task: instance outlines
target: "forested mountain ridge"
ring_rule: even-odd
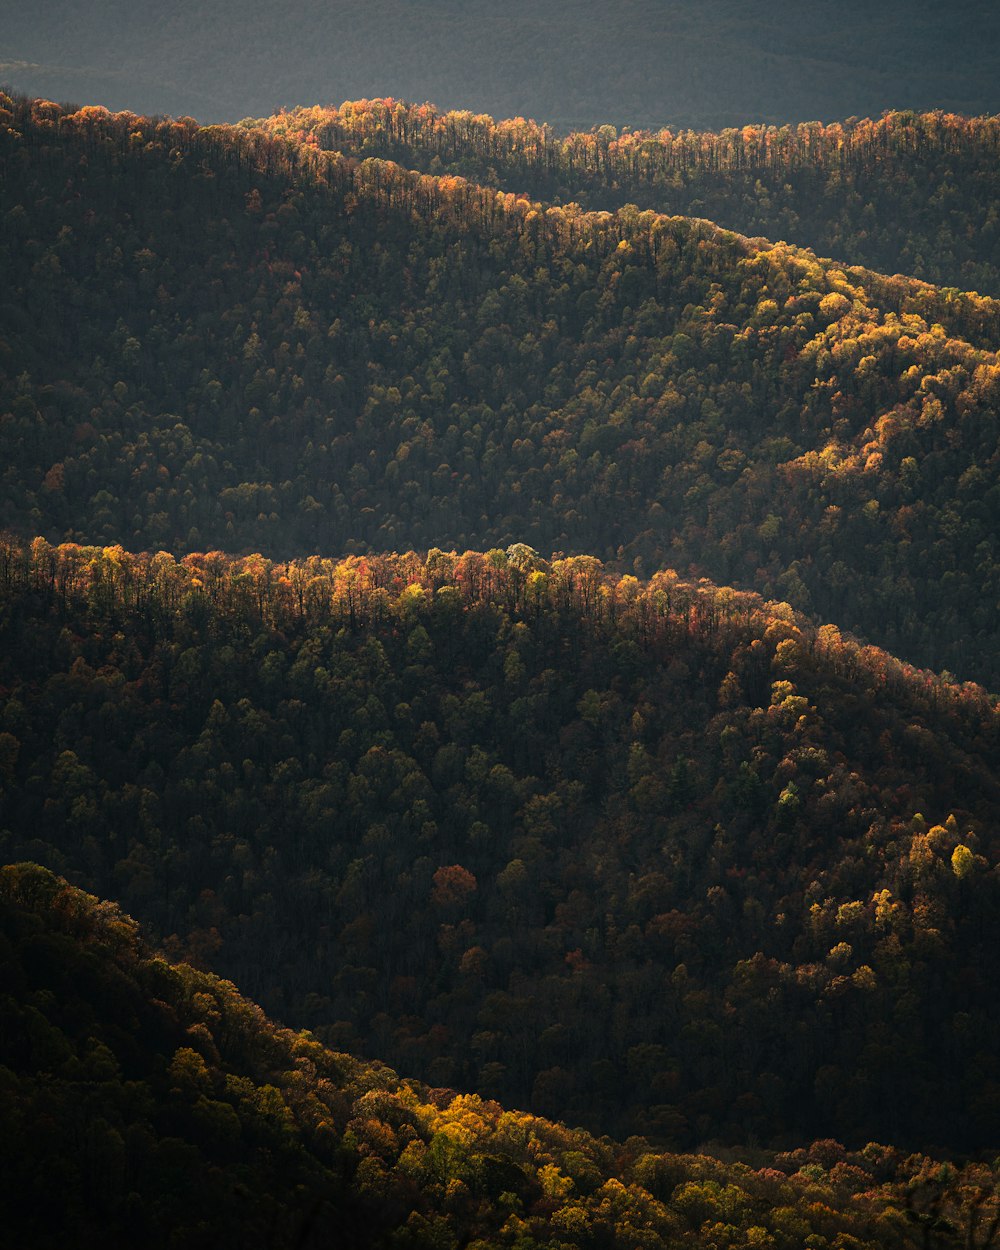
[[[1000,924],[996,702],[976,687],[957,687],[797,618],[787,606],[658,573],[649,584],[608,572],[588,556],[546,562],[528,549],[272,563],[260,557],[129,555],[118,548],[52,547],[0,548],[0,856],[35,859],[123,903],[175,952],[231,977],[281,1018],[309,1027],[334,1047],[378,1057],[409,1074],[623,1137],[636,1132],[682,1149],[712,1138],[793,1146],[817,1136],[973,1151],[993,1143],[1000,1092],[993,1066]]]
[[[0,446],[4,456],[2,521],[27,536],[180,551],[211,547],[271,554],[527,543],[542,551],[589,551],[640,572],[666,564],[757,588],[890,646],[908,659],[998,684],[997,411],[1000,306],[995,301],[817,261],[809,252],[751,241],[706,223],[625,209],[613,214],[547,207],[448,177],[413,174],[378,159],[359,162],[250,130],[160,121],[4,98],[0,256],[7,282],[0,310]]]
[[[555,203],[576,202],[589,209],[613,210],[629,203],[664,213],[703,217],[742,234],[792,242],[844,263],[1000,296],[1000,117],[969,118],[945,113],[890,112],[879,118],[783,126],[746,125],[717,133],[682,130],[640,131],[604,126],[566,136],[523,118],[495,122],[490,116],[389,100],[347,101],[338,108],[303,107],[244,124],[353,155],[389,159],[423,172],[459,174],[476,182]]]
[[[288,0],[278,8],[264,0],[154,5],[123,0],[91,0],[84,10],[71,0],[48,0],[43,12],[8,4],[0,39],[0,81],[31,95],[90,102],[147,113],[192,113],[210,122],[229,121],[285,105],[377,94],[438,101],[448,107],[476,107],[502,116],[529,115],[577,128],[600,124],[712,126],[877,114],[885,107],[942,108],[969,114],[1000,111],[1000,14],[984,0],[953,0],[946,10],[934,0],[844,0],[835,22],[828,10],[790,0],[748,6],[735,0],[631,0],[613,12],[600,0],[419,0],[385,0],[370,9],[342,0]]]
[[[1000,303],[648,210],[584,211],[354,153],[332,153],[307,117],[219,128],[0,96],[0,520],[16,532],[0,535],[0,859],[44,863],[1,870],[0,1111],[14,1129],[0,1145],[0,1181],[26,1244],[146,1243],[310,1245],[571,1247],[992,1247],[1000,1229],[995,1168],[938,1164],[896,1149],[971,1156],[996,1147],[1000,955],[1000,722],[995,695],[904,664],[792,605],[998,685]],[[710,1142],[762,1144],[757,1169],[656,1153]],[[129,908],[181,969],[151,957],[130,921],[52,877],[47,868]],[[605,132],[583,163],[597,191],[629,145]],[[862,134],[890,149],[932,122],[887,120]],[[308,1036],[277,1029],[211,971],[225,975]],[[781,138],[756,130],[746,144],[778,166]],[[322,1046],[390,1062],[422,1086]],[[418,114],[375,103],[375,127]],[[704,143],[709,165],[735,138]],[[815,131],[821,165],[836,136]],[[705,572],[764,592],[719,588]]]
[[[527,1250],[744,1245],[782,1250],[914,1246],[988,1246],[997,1206],[997,1170],[981,1163],[955,1167],[872,1144],[854,1153],[829,1140],[750,1165],[707,1157],[659,1154],[639,1138],[620,1146],[484,1100],[401,1080],[390,1070],[327,1051],[309,1034],[277,1028],[229,983],[153,955],[128,917],[32,864],[0,868],[0,1019],[2,1025],[0,1184],[5,1233],[19,1246],[49,1246],[258,1247],[279,1250],[317,1246],[442,1248],[512,1246]]]

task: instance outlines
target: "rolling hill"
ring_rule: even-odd
[[[215,126],[0,95],[0,861],[0,1006],[0,1199],[6,1231],[24,1245],[302,1246],[546,1250],[652,1247],[987,1250],[1000,1238],[997,1150],[1000,911],[1000,720],[1000,672],[999,302],[950,283],[995,278],[995,124],[936,113],[779,130],[553,136],[547,128],[378,100]],[[758,236],[786,223],[834,259]],[[950,285],[883,273],[898,261]]]
[[[6,1130],[0,1141],[0,1183],[6,1232],[20,1245],[97,1247],[109,1245],[300,1248],[336,1244],[352,1247],[508,1246],[553,1247],[717,1246],[719,1242],[774,1247],[904,1247],[928,1228],[932,1247],[983,1245],[996,1215],[996,1170],[980,1164],[959,1168],[873,1145],[851,1153],[830,1140],[749,1165],[708,1157],[659,1154],[639,1139],[617,1145],[481,1099],[402,1080],[388,1069],[325,1050],[312,1036],[276,1027],[230,984],[154,955],[128,917],[31,864],[0,868],[0,1019],[4,1025],[0,1096]]]
[[[26,536],[181,552],[209,548],[270,555],[527,544],[541,551],[588,552],[641,575],[664,565],[757,590],[886,645],[910,661],[998,684],[997,405],[1000,304],[985,298],[819,260],[810,252],[742,237],[704,222],[624,208],[613,214],[547,206],[446,176],[417,175],[378,159],[359,162],[246,128],[206,127],[8,99],[1,142],[4,291],[0,312],[0,442],[4,457],[2,522]]]
[[[785,126],[743,125],[717,133],[682,130],[639,131],[603,126],[561,138],[548,126],[517,119],[495,122],[488,115],[408,105],[397,100],[360,100],[332,108],[298,108],[252,123],[272,134],[300,140],[358,157],[380,157],[426,173],[451,174],[552,203],[575,202],[588,209],[613,210],[629,204],[659,212],[706,218],[745,235],[792,242],[839,261],[994,296],[1000,293],[1000,235],[996,205],[999,190],[1000,117],[969,118],[945,113],[890,112],[879,118]]]
[[[786,605],[658,573],[648,584],[603,570],[591,556],[544,561],[528,549],[271,563],[260,557],[129,555],[118,548],[51,547],[38,539],[29,550],[7,544],[0,555],[1,856],[35,860],[123,904],[175,954],[230,977],[279,1018],[310,1028],[331,1046],[380,1059],[409,1074],[623,1138],[636,1133],[684,1150],[711,1139],[791,1148],[813,1138],[974,1151],[993,1144],[999,1093],[989,1043],[996,1029],[998,808],[996,704],[977,687],[957,687],[797,618]]]

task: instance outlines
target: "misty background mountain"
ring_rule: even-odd
[[[27,93],[152,113],[193,114],[203,122],[230,120],[301,103],[380,95],[433,100],[443,108],[467,107],[501,116],[528,115],[568,128],[598,124],[724,126],[753,121],[781,122],[879,114],[886,108],[942,108],[972,115],[1000,111],[1000,8],[982,0],[876,5],[851,0],[836,7],[782,0],[765,5],[723,0],[623,0],[612,6],[588,0],[511,0],[503,6],[480,0],[392,0],[371,6],[304,0],[282,5],[185,0],[158,6],[125,0],[100,0],[86,6],[55,0],[43,7],[6,4],[0,29],[0,81]]]

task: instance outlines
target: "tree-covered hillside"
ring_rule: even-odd
[[[983,1164],[960,1168],[874,1145],[854,1153],[829,1140],[748,1165],[706,1157],[658,1154],[638,1137],[621,1146],[481,1099],[401,1080],[391,1070],[324,1049],[311,1035],[277,1028],[230,984],[152,954],[129,918],[32,864],[0,868],[0,1113],[0,1190],[6,1238],[22,1247],[229,1247],[289,1250],[323,1246],[455,1249],[462,1245],[542,1250],[746,1246],[774,1248],[987,1247],[997,1218],[997,1171]]]
[[[659,574],[648,584],[604,572],[591,557],[545,562],[527,549],[273,564],[261,558],[130,556],[119,549],[51,548],[40,539],[29,552],[8,544],[0,554],[0,857],[36,860],[124,904],[177,954],[230,977],[281,1018],[417,1077],[623,1137],[637,1132],[682,1149],[712,1138],[790,1147],[814,1137],[975,1150],[995,1143],[999,1092],[993,1057],[999,939],[997,708],[977,687],[957,688],[797,619],[787,606]]]
[[[1000,688],[1000,301],[836,261],[745,233],[782,220],[836,241],[852,261],[890,255],[926,272],[994,277],[996,125],[937,114],[791,130],[553,138],[543,128],[381,102],[213,127],[0,96],[0,863],[0,958],[0,1205],[5,1233],[22,1245],[316,1246],[508,1250],[801,1250],[989,1250],[1000,1242],[997,1168],[930,1159],[993,1157],[1000,1113],[1000,803],[998,702],[983,687],[913,667],[864,640]],[[745,232],[652,210],[720,211]]]
[[[993,301],[820,262],[811,253],[753,242],[710,225],[626,208],[613,215],[544,206],[447,177],[420,176],[379,160],[359,162],[260,134],[6,99],[0,141],[0,262],[7,281],[0,301],[1,521],[26,535],[181,552],[209,547],[274,555],[527,543],[542,551],[588,551],[639,574],[666,565],[758,589],[889,646],[910,660],[999,684],[996,542],[1000,305]]]
[[[389,159],[423,172],[459,174],[476,182],[558,203],[577,202],[588,209],[613,210],[628,205],[709,219],[742,234],[795,243],[842,262],[1000,296],[1000,117],[969,118],[943,113],[890,112],[880,119],[774,127],[747,124],[715,134],[682,130],[634,131],[605,126],[560,138],[550,127],[519,119],[497,122],[482,113],[440,111],[429,105],[409,106],[397,100],[362,100],[331,108],[299,108],[251,124],[349,154]]]

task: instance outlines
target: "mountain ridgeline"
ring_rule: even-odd
[[[4,456],[2,522],[24,534],[140,549],[258,551],[276,558],[307,550],[351,552],[528,543],[539,551],[590,552],[639,574],[667,565],[747,586],[856,631],[913,661],[998,685],[997,415],[1000,303],[818,261],[811,253],[753,242],[710,225],[626,208],[614,214],[547,207],[448,177],[421,176],[380,160],[357,161],[249,131],[10,101],[1,141],[2,264],[8,280],[0,310],[0,441]]]
[[[674,1246],[702,1250],[724,1244],[795,1250],[799,1247],[905,1250],[929,1227],[934,1250],[981,1244],[998,1215],[997,1168],[975,1163],[960,1168],[872,1144],[854,1153],[829,1140],[749,1164],[659,1153],[638,1138],[620,1146],[472,1096],[401,1080],[390,1069],[326,1050],[310,1034],[277,1028],[229,983],[153,955],[128,917],[32,864],[0,868],[0,1018],[8,1044],[0,1074],[0,1199],[10,1243],[44,1250],[69,1243],[84,1250],[111,1245],[289,1250],[328,1246],[453,1250],[462,1245],[548,1250]]]
[[[1000,1095],[989,1047],[997,1027],[1000,799],[996,704],[975,687],[957,687],[797,618],[787,606],[658,573],[648,584],[603,570],[591,556],[545,562],[528,549],[272,563],[260,557],[138,555],[37,542],[0,550],[0,855],[35,860],[123,904],[173,953],[228,976],[279,1017],[309,1028],[332,1047],[383,1059],[407,1074],[624,1138],[637,1133],[682,1150],[711,1139],[792,1147],[816,1137],[973,1151],[992,1144]]]
[[[1000,309],[998,276],[996,121],[895,113],[875,121],[703,134],[596,131],[559,140],[543,127],[375,100],[216,127],[0,96],[0,861],[0,972],[0,1171],[5,1227],[25,1245],[309,1246],[516,1250],[994,1248],[1000,1239],[997,1168],[923,1157],[993,1157],[1000,1114],[1000,778],[1000,494]],[[838,258],[756,236],[784,232]],[[906,266],[948,285],[878,272]]]
[[[576,202],[588,209],[613,210],[628,204],[660,212],[706,218],[745,235],[786,240],[846,263],[1000,296],[1000,117],[969,118],[945,113],[890,112],[879,118],[782,126],[748,125],[713,133],[681,129],[641,131],[604,126],[566,136],[523,118],[500,121],[467,111],[448,111],[391,100],[348,101],[338,108],[299,108],[246,124],[358,157],[380,157],[423,172],[461,175],[471,181],[555,203]]]
[[[47,0],[44,10],[7,4],[0,40],[0,79],[29,95],[86,101],[146,113],[191,113],[210,122],[230,121],[282,105],[374,94],[436,100],[449,107],[477,107],[501,116],[529,115],[580,128],[598,124],[710,126],[875,114],[885,107],[944,108],[969,115],[1000,111],[1000,13],[984,0],[953,0],[946,9],[934,0],[846,0],[835,12],[795,0],[775,0],[750,8],[736,0],[632,0],[613,12],[600,0],[386,0],[371,8],[340,0],[288,0],[279,7],[262,0],[137,8],[127,0]]]

